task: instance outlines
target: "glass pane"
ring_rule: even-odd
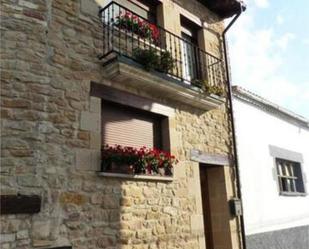
[[[292,163],[290,165],[290,170],[291,176],[296,176],[295,171],[295,165],[296,164]]]
[[[287,192],[288,192],[288,186],[287,179],[283,178],[281,178],[282,191]]]
[[[297,192],[296,189],[296,181],[295,180],[291,180],[291,191],[293,192]]]
[[[291,191],[292,182],[291,179],[286,179],[287,183],[288,192],[292,192]]]
[[[189,81],[190,81],[197,78],[196,71],[196,58],[194,46],[190,43],[192,43],[192,38],[186,34],[184,33],[182,33],[182,38],[185,40],[182,40],[182,60],[183,64],[182,66],[183,76],[182,76],[186,83],[189,83],[185,81]]]
[[[284,164],[285,172],[286,177],[287,176],[291,176],[290,172],[290,168],[288,164],[286,163]]]
[[[293,176],[294,175],[293,172],[293,164],[291,163],[287,163],[288,175],[289,176]]]
[[[279,160],[277,163],[278,167],[278,171],[279,175],[283,175],[282,165],[281,164]]]

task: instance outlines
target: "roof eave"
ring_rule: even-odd
[[[219,17],[224,18],[222,19],[228,18],[234,15],[246,10],[246,5],[240,0],[199,0],[199,1],[212,11],[216,13]]]
[[[306,118],[276,104],[270,101],[265,99],[260,96],[249,91],[239,86],[235,85],[232,87],[233,91],[233,96],[239,98],[248,102],[255,103],[257,107],[258,106],[266,108],[267,110],[271,110],[271,112],[273,112],[277,113],[294,120],[295,121],[299,124],[304,127],[309,128],[309,120]]]

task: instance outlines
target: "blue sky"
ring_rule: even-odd
[[[309,0],[299,0],[295,1],[287,0],[246,0],[247,9],[232,27],[228,34],[230,56],[232,71],[232,84],[239,85],[302,116],[309,118],[309,12]]]

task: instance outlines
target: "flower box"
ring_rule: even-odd
[[[115,173],[134,175],[166,176],[173,176],[173,165],[177,164],[178,160],[172,155],[168,152],[166,152],[156,149],[150,149],[143,147],[138,149],[131,147],[123,147],[119,145],[113,146],[109,146],[107,145],[102,148],[102,161],[101,170],[102,172]]]
[[[134,167],[132,165],[124,164],[120,164],[112,163],[110,168],[106,169],[105,172],[115,173],[126,174],[134,174]]]
[[[159,30],[156,25],[152,24],[147,21],[142,19],[128,11],[124,13],[120,12],[120,16],[116,17],[116,21],[115,25],[120,28],[136,34],[143,39],[147,39],[152,42],[152,43],[157,44],[159,39]]]

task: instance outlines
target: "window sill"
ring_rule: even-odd
[[[307,196],[307,193],[295,192],[296,193],[288,192],[280,192],[279,195],[282,196],[288,196],[295,197],[300,196],[302,197]]]
[[[157,181],[171,182],[175,179],[174,178],[172,175],[171,177],[165,176],[159,176],[141,175],[135,175],[116,173],[102,172],[98,172],[98,174],[99,176],[116,178],[120,178],[132,180],[140,180]]]

